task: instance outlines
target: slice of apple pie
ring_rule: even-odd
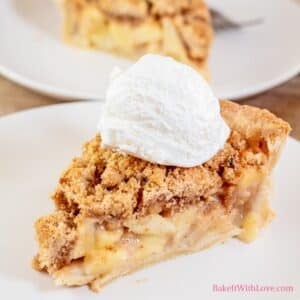
[[[155,53],[171,56],[182,62],[191,65],[200,71],[207,77],[206,63],[213,35],[209,12],[203,0],[121,0],[59,0],[64,16],[64,37],[67,42],[80,47],[98,49],[135,59],[147,53]]]
[[[54,278],[57,284],[72,286],[89,284],[92,289],[97,291],[105,284],[115,278],[145,266],[180,254],[194,252],[226,240],[231,237],[238,237],[247,242],[255,238],[259,229],[271,219],[273,215],[268,203],[270,188],[270,174],[290,130],[289,125],[266,110],[240,105],[227,101],[221,101],[221,113],[232,131],[224,147],[211,159],[200,166],[189,168],[171,167],[154,164],[110,149],[102,149],[100,145],[101,137],[98,135],[84,146],[82,156],[74,159],[69,167],[62,175],[53,197],[56,207],[56,211],[37,220],[35,227],[39,249],[33,264],[36,269],[46,271]]]

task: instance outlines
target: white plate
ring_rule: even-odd
[[[299,216],[300,206],[299,198],[300,144],[294,140],[289,139],[277,169],[275,179],[276,192],[271,204],[277,212],[277,217],[262,233],[260,238],[251,244],[244,244],[236,240],[231,240],[224,244],[196,254],[185,256],[156,265],[117,280],[103,289],[100,295],[90,292],[86,287],[71,289],[54,286],[50,277],[32,270],[30,266],[31,259],[36,250],[34,238],[33,222],[36,218],[53,210],[53,205],[48,196],[55,186],[61,171],[79,151],[83,142],[93,137],[101,108],[101,103],[90,103],[64,104],[19,113],[0,119],[0,191],[1,207],[0,230],[0,290],[2,299],[22,299],[26,294],[26,299],[130,299],[134,300],[147,299],[223,299],[240,299],[244,295],[248,299],[272,300],[276,299],[299,300],[300,294],[300,220]],[[293,286],[294,293],[212,293],[213,284],[225,285],[240,284],[255,284],[273,286],[284,285]]]
[[[59,28],[60,19],[53,0],[0,0],[0,73],[21,84],[47,94],[64,98],[83,99],[102,99],[108,82],[108,74],[114,65],[125,67],[129,65],[129,61],[102,53],[93,52],[76,49],[63,44],[60,39]],[[264,17],[264,24],[250,28],[217,34],[211,56],[212,85],[218,97],[234,99],[254,94],[272,87],[290,78],[300,71],[300,40],[299,36],[300,20],[300,5],[299,0],[266,0],[262,1],[244,0],[217,0],[220,5],[225,5],[225,12],[236,18],[248,18],[260,16]]]

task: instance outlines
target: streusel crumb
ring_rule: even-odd
[[[78,210],[83,216],[90,215],[100,217],[108,221],[114,219],[125,219],[133,215],[137,217],[145,215],[154,210],[159,213],[163,213],[179,209],[184,205],[206,200],[217,193],[224,185],[234,184],[238,180],[241,169],[249,165],[263,169],[268,155],[268,143],[274,138],[287,133],[289,129],[288,124],[267,111],[223,101],[221,105],[223,115],[231,129],[231,134],[223,149],[205,164],[191,168],[182,168],[157,165],[110,149],[101,149],[101,138],[99,134],[84,146],[82,156],[74,159],[71,165],[62,175],[53,197],[58,208],[73,213]]]

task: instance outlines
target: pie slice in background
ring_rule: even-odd
[[[155,53],[170,56],[197,69],[207,78],[209,77],[207,69],[207,60],[213,34],[209,11],[203,0],[190,1],[186,0],[113,0],[58,0],[63,13],[64,25],[64,37],[66,42],[79,47],[97,49],[134,59],[138,58],[147,53]]]

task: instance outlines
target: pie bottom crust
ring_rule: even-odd
[[[86,219],[79,229],[80,237],[73,251],[73,260],[70,264],[55,272],[52,275],[57,285],[77,286],[87,284],[95,291],[99,291],[103,286],[116,278],[130,273],[149,265],[183,254],[193,253],[207,248],[215,244],[221,243],[232,237],[237,237],[248,243],[257,237],[259,229],[271,220],[274,214],[268,204],[271,188],[270,180],[268,178],[258,185],[249,185],[249,189],[243,189],[242,193],[246,192],[248,200],[241,207],[233,209],[229,214],[217,202],[209,209],[203,205],[192,206],[170,217],[165,218],[158,215],[147,216],[143,220],[127,222],[127,232],[117,230],[109,232],[102,228],[97,228],[96,220]]]

